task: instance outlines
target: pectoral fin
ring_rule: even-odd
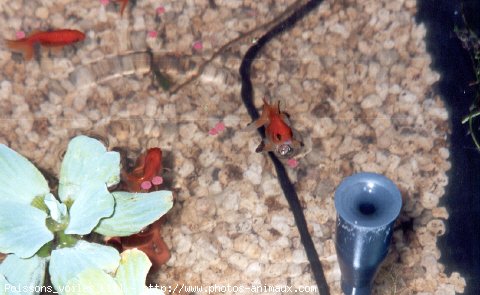
[[[242,131],[251,131],[259,128],[268,124],[269,122],[268,118],[267,116],[263,116],[263,113],[262,116],[258,119],[248,124]]]
[[[256,149],[255,151],[258,153],[264,152],[268,152],[275,151],[275,144],[271,142],[267,139],[268,140],[262,140],[262,141]]]
[[[264,140],[263,142],[263,139],[257,148],[256,148],[255,152],[257,153],[261,153],[263,150],[265,146]]]

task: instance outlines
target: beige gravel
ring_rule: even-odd
[[[0,140],[26,156],[48,171],[57,172],[69,138],[77,134],[94,135],[104,139],[110,147],[128,147],[131,157],[150,147],[159,146],[164,152],[165,175],[176,194],[176,202],[163,229],[163,235],[172,252],[172,257],[155,279],[162,285],[217,286],[286,285],[297,287],[314,285],[298,233],[287,203],[278,185],[272,165],[265,155],[253,153],[260,140],[256,133],[239,132],[250,121],[240,99],[239,66],[243,55],[261,31],[235,43],[207,65],[200,76],[173,94],[152,86],[145,49],[151,48],[155,59],[176,87],[193,77],[218,48],[242,34],[271,20],[294,1],[226,1],[153,1],[141,0],[121,18],[115,5],[102,6],[98,1],[34,1],[25,6],[22,1],[0,1],[0,24],[4,38],[15,38],[15,31],[64,27],[83,30],[88,40],[58,52],[41,49],[41,62],[25,62],[0,44]],[[432,86],[440,76],[429,68],[431,60],[425,49],[425,28],[415,23],[416,0],[327,1],[287,33],[272,41],[254,64],[252,73],[256,103],[260,108],[262,96],[268,95],[284,104],[307,147],[298,167],[289,170],[301,200],[309,227],[325,270],[332,294],[340,294],[340,273],[333,242],[335,219],[333,196],[335,188],[344,177],[361,170],[385,174],[399,186],[405,201],[393,238],[391,250],[376,279],[374,294],[453,294],[463,292],[465,281],[459,273],[447,275],[439,261],[441,254],[436,245],[437,236],[444,234],[448,211],[438,206],[448,182],[446,174],[450,167],[448,148],[448,113]],[[226,130],[215,136],[207,134],[217,122],[224,122]],[[155,8],[164,5],[165,14],[156,17]],[[194,50],[193,43],[200,40],[204,49]],[[156,38],[149,37],[150,30],[159,33]]]

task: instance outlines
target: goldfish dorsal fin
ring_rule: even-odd
[[[278,98],[277,103],[278,112],[281,114],[286,113],[283,111],[287,109],[287,104],[285,99],[279,99]]]

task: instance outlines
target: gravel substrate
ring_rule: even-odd
[[[39,166],[56,175],[69,138],[79,133],[103,138],[110,147],[127,147],[132,157],[150,147],[158,146],[164,151],[165,182],[176,192],[176,202],[163,229],[163,235],[172,252],[171,260],[162,267],[157,280],[160,285],[211,286],[313,286],[314,282],[292,215],[275,176],[273,166],[265,155],[253,153],[261,138],[254,132],[240,132],[250,120],[241,102],[238,70],[243,54],[264,31],[260,30],[232,44],[207,64],[203,65],[221,46],[280,15],[293,1],[212,0],[178,1],[138,0],[134,7],[128,6],[122,19],[115,4],[102,5],[100,1],[46,0],[29,2],[14,0],[0,3],[2,38],[14,39],[16,31],[65,27],[84,31],[88,36],[84,42],[57,52],[42,48],[40,61],[24,62],[20,55],[11,53],[4,45],[0,46],[0,140],[31,159]],[[444,234],[448,212],[438,204],[448,182],[446,172],[450,168],[448,144],[448,112],[431,87],[440,77],[428,67],[431,60],[425,49],[425,28],[415,23],[416,0],[336,1],[327,0],[289,32],[268,44],[258,60],[253,63],[252,76],[258,108],[264,95],[281,101],[307,146],[296,168],[289,168],[290,176],[295,183],[313,239],[325,270],[332,294],[340,294],[340,274],[333,241],[335,227],[334,190],[343,178],[355,172],[368,171],[384,174],[398,185],[402,193],[404,205],[393,236],[391,250],[375,281],[374,294],[425,294],[445,295],[463,292],[465,281],[459,273],[447,275],[438,260],[441,254],[436,245],[437,236]],[[155,62],[171,81],[171,93],[153,85],[146,48],[152,49]],[[227,128],[215,136],[208,133],[220,121]],[[179,88],[200,71],[202,75]]]

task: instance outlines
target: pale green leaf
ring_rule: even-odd
[[[41,258],[36,255],[26,259],[20,258],[14,254],[10,254],[5,259],[0,266],[0,276],[6,280],[0,283],[0,288],[1,288],[8,292],[5,294],[15,294],[30,295],[34,294],[38,295],[42,289],[45,291],[45,286],[43,286],[45,276],[46,258]],[[2,283],[7,285],[1,287]]]
[[[160,288],[152,287],[145,287],[141,295],[165,295],[165,294]]]
[[[4,200],[14,200],[23,204],[29,204],[37,196],[41,196],[47,194],[49,190],[48,184],[44,177],[34,165],[24,157],[13,150],[2,144],[0,144],[0,202]]]
[[[127,236],[138,232],[145,227],[157,220],[171,209],[173,205],[173,201],[172,192],[168,191],[157,191],[149,193],[139,193],[117,192],[112,193],[115,199],[115,210],[113,216],[101,220],[98,226],[94,231],[106,236]]]
[[[91,182],[99,183],[103,183],[109,186],[116,184],[120,181],[120,155],[116,152],[108,152],[102,143],[95,139],[84,136],[77,136],[70,141],[61,167],[59,185],[59,196],[62,201],[71,200],[75,200],[79,195],[81,190]]]
[[[145,282],[147,274],[151,266],[151,263],[146,254],[141,251],[136,249],[123,251],[121,255],[120,265],[117,270],[116,274],[115,279],[122,289],[125,294],[134,295],[141,295],[145,288]]]
[[[13,253],[22,258],[27,258],[32,256],[45,244],[53,239],[53,235],[46,226],[45,221],[48,215],[39,209],[13,201],[7,200],[2,200],[0,207],[0,252],[5,253]]]
[[[52,219],[56,221],[58,223],[62,223],[63,219],[65,219],[67,214],[67,209],[65,204],[59,202],[53,195],[53,194],[50,193],[45,196],[44,201],[45,204],[49,210],[50,215]]]
[[[97,268],[109,273],[114,273],[119,264],[120,256],[117,250],[112,247],[101,245],[80,240],[74,247],[57,249],[52,252],[49,267],[50,278],[55,289],[58,291],[65,286],[67,282],[79,275],[82,272],[90,268]]]
[[[66,234],[77,234],[82,235],[90,233],[99,222],[101,218],[107,217],[111,216],[114,210],[115,202],[113,197],[104,183],[97,183],[93,182],[85,185],[79,193],[70,210],[70,221],[68,226],[65,231]]]
[[[112,277],[101,270],[96,268],[89,268],[79,273],[75,278],[68,281],[65,287],[61,289],[56,289],[60,295],[106,295],[104,294],[113,295],[125,295],[129,293],[123,293],[119,286]]]
[[[0,274],[0,295],[9,295],[12,293],[10,292],[7,293],[7,290],[10,291],[12,285],[10,284],[2,274]]]

